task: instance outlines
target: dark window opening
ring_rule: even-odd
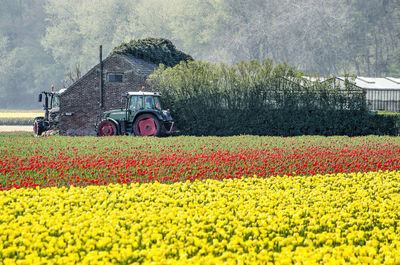
[[[134,111],[136,111],[142,108],[143,98],[142,96],[133,96],[130,98],[129,109],[130,109]]]
[[[107,76],[107,81],[110,82],[123,82],[123,74],[109,73]]]

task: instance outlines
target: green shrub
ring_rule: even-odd
[[[194,59],[191,56],[180,51],[176,49],[172,42],[166,39],[160,38],[148,38],[146,39],[136,40],[132,40],[129,42],[123,43],[119,46],[114,48],[112,53],[125,54],[129,54],[137,58],[143,59],[143,60],[157,64],[163,64],[169,66],[174,66],[178,64],[182,61],[190,61]]]
[[[375,116],[380,116],[376,118],[376,119],[385,124],[386,127],[395,127],[393,130],[393,135],[400,135],[400,113],[382,113],[378,112]]]

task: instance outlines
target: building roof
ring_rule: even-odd
[[[388,77],[381,78],[363,77],[359,76],[361,77],[357,77],[354,81],[350,78],[347,79],[352,82],[357,86],[364,89],[371,89],[394,90],[400,90],[400,78]],[[317,77],[303,76],[304,79],[309,81],[312,82],[324,82],[332,78],[330,77]],[[334,77],[342,81],[343,81],[347,78],[343,77]]]
[[[335,79],[335,77],[331,76],[332,77],[316,76],[303,76],[300,78],[284,78],[295,83],[299,84],[304,87],[309,87],[313,85],[315,83],[323,83],[329,80]]]
[[[149,62],[145,61],[145,60],[137,58],[131,55],[121,54],[116,54],[122,56],[132,64],[133,70],[135,72],[139,75],[144,76],[148,76],[153,73],[158,66],[156,64]]]
[[[396,90],[400,90],[400,78],[387,77],[383,78],[360,77],[357,77],[354,81],[356,86],[360,87],[364,89],[373,89]],[[344,81],[344,77],[336,77],[339,79]]]
[[[120,54],[115,53],[110,55],[106,58],[103,60],[103,64],[105,63],[113,57],[115,56],[119,56],[124,58],[125,59],[132,65],[132,69],[129,71],[132,71],[141,76],[147,77],[154,72],[154,71],[158,66],[153,63],[149,62],[143,60],[130,55]],[[89,75],[100,68],[100,64],[98,63],[93,67],[85,74],[75,82],[67,88],[64,90],[62,94],[66,94],[70,93],[71,89],[70,88],[75,86],[79,83],[84,81]]]

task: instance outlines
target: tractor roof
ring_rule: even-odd
[[[43,93],[49,95],[60,95],[66,91],[66,88],[63,88],[58,91],[43,91],[40,93]]]
[[[162,95],[158,92],[148,92],[139,91],[135,92],[128,92],[127,94],[130,96],[160,96]]]
[[[66,88],[63,88],[61,89],[56,93],[60,95],[61,94],[65,92],[66,90]]]

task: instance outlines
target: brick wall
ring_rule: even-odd
[[[61,116],[59,126],[60,134],[73,136],[88,135],[96,135],[95,125],[101,120],[102,113],[107,110],[121,108],[121,96],[129,91],[137,91],[142,90],[149,91],[149,88],[142,89],[148,76],[140,73],[140,69],[136,69],[132,62],[121,55],[116,54],[108,57],[103,62],[103,108],[100,108],[100,103],[99,78],[100,66],[98,65],[93,68],[84,76],[65,91],[60,97],[60,110]],[[123,73],[123,83],[114,83],[108,82],[106,77],[109,72],[116,73]],[[66,113],[73,114],[67,117]],[[148,72],[152,69],[144,69]],[[156,65],[152,65],[153,69]],[[146,68],[150,65],[145,65]],[[122,105],[125,106],[125,101]]]

